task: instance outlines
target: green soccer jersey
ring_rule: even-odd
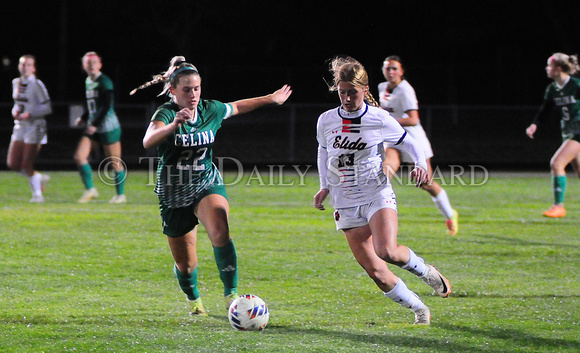
[[[96,125],[98,133],[108,132],[116,129],[120,127],[120,124],[114,110],[113,85],[112,81],[105,74],[100,74],[94,81],[87,77],[85,81],[87,105],[89,114],[88,119],[88,125],[93,125],[93,124],[97,118],[101,121]],[[107,108],[103,98],[106,91],[110,91],[110,103],[107,110]]]
[[[232,115],[232,106],[213,100],[201,100],[197,109],[197,116],[193,122],[188,122],[177,129],[157,147],[158,156],[157,181],[155,189],[161,204],[171,208],[185,207],[194,203],[199,194],[213,185],[224,184],[218,169],[213,163],[213,145],[217,132],[221,126],[223,120]],[[153,116],[151,121],[161,121],[167,125],[173,122],[177,113],[180,109],[178,105],[173,102],[168,102],[159,107]]]
[[[550,83],[545,91],[544,100],[553,102],[560,112],[561,116],[561,129],[563,139],[568,139],[575,135],[580,135],[580,79],[572,76],[563,87],[559,87],[555,82]]]

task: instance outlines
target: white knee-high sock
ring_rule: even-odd
[[[453,214],[453,208],[451,207],[449,199],[445,190],[441,189],[440,193],[435,197],[431,197],[437,208],[438,208],[442,215],[448,219],[452,218]]]
[[[427,271],[427,267],[424,262],[424,260],[420,257],[418,257],[409,247],[409,259],[408,263],[400,267],[414,274],[419,277],[423,276],[426,272]]]
[[[36,171],[33,175],[28,177],[29,185],[30,185],[33,196],[38,196],[42,195],[41,184],[41,174],[37,172]]]
[[[420,310],[425,308],[425,305],[415,293],[408,289],[408,288],[401,278],[399,278],[397,283],[391,291],[387,292],[383,292],[385,296],[393,300],[399,304],[414,311]]]

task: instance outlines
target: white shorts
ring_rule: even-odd
[[[47,129],[46,120],[43,118],[37,118],[32,120],[26,121],[15,121],[13,132],[11,137],[11,141],[22,141],[27,144],[47,144]]]
[[[428,159],[432,158],[434,155],[430,142],[423,128],[421,126],[420,128],[414,129],[411,135],[419,147],[425,154],[425,158]],[[405,152],[398,149],[397,146],[391,147],[400,151],[401,159],[401,163],[411,164],[414,163],[412,159],[409,154]]]
[[[336,229],[339,230],[359,227],[367,225],[372,216],[378,211],[384,208],[388,208],[397,211],[396,195],[392,191],[388,198],[382,198],[369,203],[358,206],[346,208],[335,209],[334,213],[334,217],[336,225]]]

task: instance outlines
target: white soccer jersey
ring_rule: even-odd
[[[34,76],[31,76],[26,79],[22,77],[16,78],[12,81],[13,89],[13,98],[15,103],[12,112],[18,112],[22,113],[27,112],[30,114],[30,119],[44,118],[44,116],[52,113],[51,102],[46,88],[42,82]]]
[[[352,207],[368,203],[390,194],[391,190],[390,184],[383,172],[382,165],[384,158],[384,143],[391,145],[400,145],[416,158],[416,162],[422,167],[426,168],[426,162],[420,149],[414,146],[414,142],[397,121],[384,110],[364,104],[362,108],[355,112],[348,112],[340,108],[335,108],[320,115],[317,126],[317,138],[319,145],[319,171],[321,178],[321,188],[328,188],[330,192],[331,202],[334,208]]]
[[[378,85],[379,99],[380,106],[387,111],[398,120],[409,118],[405,112],[411,110],[418,110],[418,101],[414,90],[407,80],[403,80],[390,92],[387,91],[387,82],[383,82]],[[433,153],[431,145],[423,128],[420,121],[414,126],[404,126],[404,128],[420,145],[426,155],[427,159],[433,157]],[[407,158],[403,158],[405,162],[409,162]]]

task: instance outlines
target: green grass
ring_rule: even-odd
[[[207,236],[201,227],[198,246],[200,288],[209,317],[188,316],[185,299],[172,275],[172,259],[161,226],[150,174],[130,171],[126,187],[129,201],[127,205],[108,205],[114,189],[97,181],[101,197],[93,203],[82,205],[75,203],[82,193],[79,175],[72,172],[54,172],[46,194],[47,204],[30,204],[27,181],[16,173],[0,172],[0,352],[426,352],[578,352],[580,348],[580,293],[579,182],[570,175],[567,196],[568,216],[562,219],[543,219],[540,214],[551,202],[549,173],[530,175],[492,173],[484,186],[445,186],[451,201],[460,214],[460,233],[453,238],[446,234],[443,220],[426,193],[411,186],[395,185],[400,211],[399,242],[409,246],[428,262],[436,265],[451,281],[454,292],[449,299],[441,299],[421,281],[402,269],[390,266],[432,310],[431,327],[414,327],[412,313],[386,298],[356,263],[341,233],[334,230],[331,210],[320,212],[310,206],[317,187],[317,176],[308,176],[302,186],[296,176],[285,176],[284,183],[296,182],[294,186],[280,186],[265,173],[227,187],[231,205],[230,227],[239,255],[239,293],[255,293],[267,301],[271,311],[269,326],[261,333],[234,331],[228,324],[223,306],[222,289]]]

